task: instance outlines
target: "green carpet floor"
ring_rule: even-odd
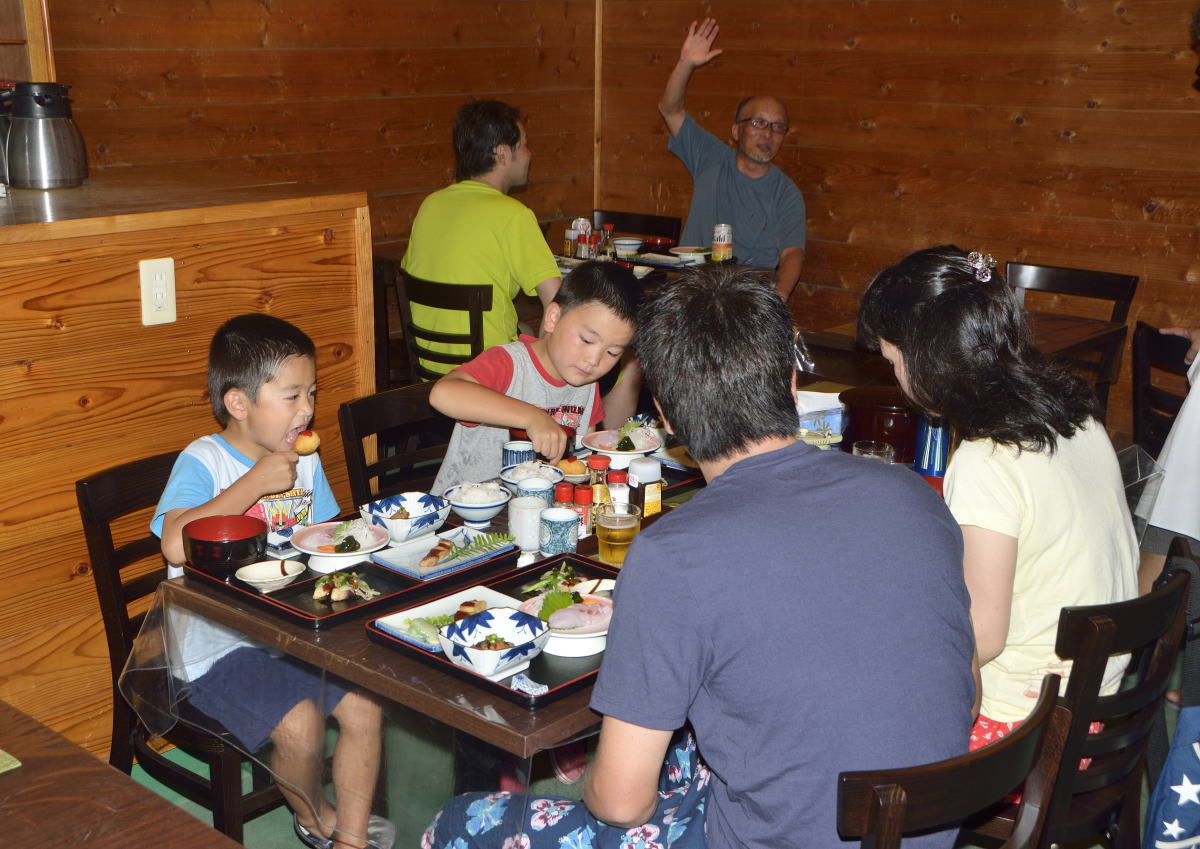
[[[451,745],[452,737],[447,727],[394,705],[388,713],[384,731],[385,760],[381,793],[386,806],[386,814],[397,826],[396,849],[417,849],[422,833],[439,809],[453,794]],[[299,849],[303,846],[293,833],[291,811],[283,806],[246,823],[244,845],[250,849]],[[583,784],[565,785],[554,779],[546,756],[539,756],[532,763],[532,789],[535,793],[579,798]],[[135,766],[132,777],[206,823],[211,824],[211,815],[207,809],[190,802],[159,783]],[[195,770],[199,765],[195,760],[177,750],[169,756]],[[243,783],[249,787],[249,770],[246,766]]]

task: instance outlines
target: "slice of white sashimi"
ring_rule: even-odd
[[[568,631],[582,629],[599,629],[605,627],[611,618],[612,608],[610,604],[581,604],[572,605],[554,612],[549,618],[548,624],[551,629]]]

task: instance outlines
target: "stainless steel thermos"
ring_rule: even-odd
[[[0,93],[0,151],[0,180],[16,188],[47,189],[67,188],[81,185],[88,174],[87,154],[82,135],[73,121],[67,85],[45,82],[21,82]]]

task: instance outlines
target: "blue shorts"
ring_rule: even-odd
[[[274,730],[289,711],[306,699],[312,700],[323,716],[328,717],[352,686],[335,676],[325,674],[311,666],[288,656],[279,656],[257,647],[240,647],[219,659],[207,673],[189,685],[187,697],[193,707],[218,722],[240,742],[247,752],[256,753],[266,746]]]

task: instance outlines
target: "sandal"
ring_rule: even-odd
[[[367,832],[368,846],[372,849],[393,849],[396,832],[394,824],[389,820],[381,816],[371,815],[369,819]],[[312,849],[332,849],[334,839],[318,837],[298,822],[298,818],[293,814],[294,829],[297,836],[304,844]]]

